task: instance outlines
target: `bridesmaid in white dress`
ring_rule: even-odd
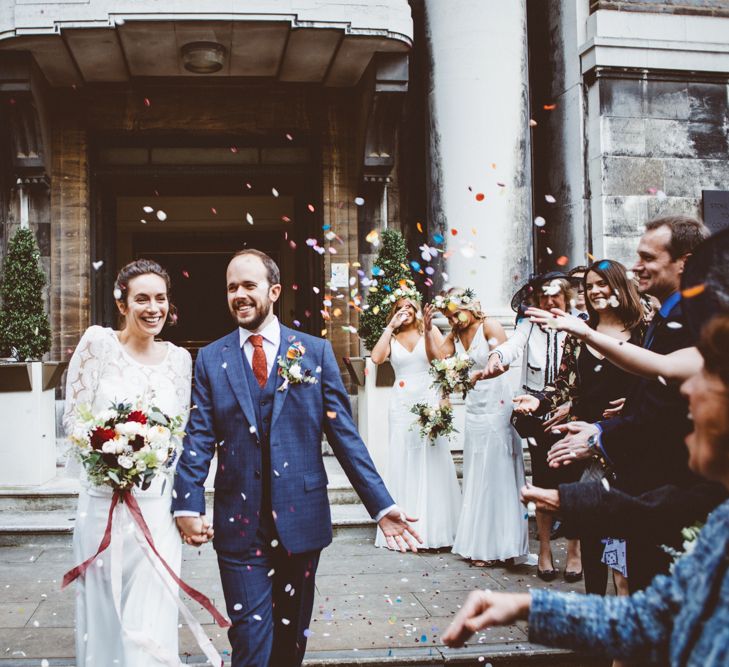
[[[525,482],[523,455],[520,442],[510,423],[512,392],[505,375],[490,380],[478,382],[466,397],[465,410],[463,501],[453,552],[473,561],[478,566],[509,560],[516,563],[524,562],[529,555],[528,526],[525,507],[520,500],[520,489]],[[506,340],[505,332],[498,322],[485,316],[476,300],[459,289],[452,289],[448,294],[449,301],[443,312],[452,327],[441,348],[447,357],[455,353],[467,353],[474,362],[473,373],[482,370],[486,365],[491,348]],[[432,310],[426,311],[426,326],[430,322]]]
[[[155,342],[169,314],[169,276],[158,264],[146,260],[138,260],[122,268],[115,287],[115,298],[125,324],[119,332],[95,325],[86,330],[72,357],[67,377],[64,427],[69,435],[75,428],[76,407],[87,404],[95,415],[115,403],[132,401],[149,392],[154,392],[154,404],[171,416],[185,413],[189,407],[191,382],[191,358],[187,351],[168,342]],[[133,667],[180,664],[178,646],[177,587],[167,573],[161,579],[145,552],[148,548],[128,513],[118,506],[114,518],[112,544],[76,583],[76,664],[80,667],[112,666]],[[172,480],[157,474],[147,491],[135,488],[134,492],[159,552],[178,575],[181,564],[181,539],[170,512]],[[83,474],[73,540],[74,561],[80,564],[95,552],[104,534],[112,495],[112,488],[92,486]],[[111,562],[121,542],[121,620],[117,614],[112,595]]]
[[[421,310],[416,290],[407,290],[408,296],[395,302],[391,311],[388,324],[371,354],[374,363],[380,364],[389,358],[396,374],[389,406],[389,441],[387,469],[384,478],[390,492],[407,514],[418,518],[417,528],[423,542],[421,549],[448,547],[453,544],[461,501],[461,494],[448,440],[442,437],[432,442],[421,438],[418,426],[412,426],[418,417],[409,411],[415,403],[427,403],[437,407],[439,400],[438,392],[431,388],[432,378],[428,372],[431,357],[426,351]],[[378,527],[375,543],[378,547],[387,546],[382,532]]]

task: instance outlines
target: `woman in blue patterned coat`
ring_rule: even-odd
[[[486,627],[506,624],[528,618],[530,641],[627,660],[641,660],[675,666],[716,667],[729,665],[729,501],[725,501],[710,515],[692,552],[679,560],[670,576],[659,575],[648,588],[629,597],[582,596],[537,589],[530,594],[473,591],[442,638],[448,646],[460,646],[475,632]],[[686,438],[692,470],[729,488],[729,316],[721,315],[708,324],[697,347],[705,366],[683,384],[682,391],[688,399],[695,428]]]

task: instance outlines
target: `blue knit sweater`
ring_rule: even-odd
[[[710,515],[693,551],[678,562],[672,576],[657,576],[648,589],[626,597],[606,597],[557,593],[545,590],[533,590],[529,622],[530,640],[537,643],[574,649],[620,659],[644,660],[674,667],[729,667],[729,501],[725,501]]]

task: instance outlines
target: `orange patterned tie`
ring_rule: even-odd
[[[263,347],[263,336],[256,334],[249,336],[249,340],[253,346],[254,350],[252,360],[252,369],[255,377],[260,387],[264,388],[267,381],[267,365],[266,356]]]

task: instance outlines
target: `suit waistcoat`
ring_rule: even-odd
[[[277,374],[275,364],[265,386],[261,388],[245,355],[241,347],[245,375],[255,412],[258,444],[261,449],[262,468],[261,472],[262,480],[262,496],[261,517],[271,516],[271,475],[270,452],[270,436],[271,422],[276,385]]]

